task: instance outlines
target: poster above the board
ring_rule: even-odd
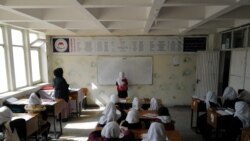
[[[123,55],[129,54],[138,55],[163,54],[170,53],[179,53],[183,52],[183,37],[167,36],[142,36],[144,37],[135,36],[133,37],[72,37],[68,38],[62,37],[63,38],[57,37],[52,38],[53,48],[53,53],[63,53],[81,55]]]

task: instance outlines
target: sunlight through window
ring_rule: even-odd
[[[0,74],[1,82],[0,89],[0,93],[8,91],[8,87],[7,74],[6,70],[7,68],[6,69],[5,51],[3,45],[3,40],[2,29],[0,26],[0,67],[1,65],[0,70]]]
[[[97,88],[97,87],[92,81],[91,86],[92,84],[92,90],[98,89]]]
[[[34,82],[39,81],[41,80],[40,71],[40,66],[39,55],[39,51],[35,49],[32,49],[31,52],[31,60],[32,76],[32,81]]]
[[[96,126],[98,122],[96,121],[94,122],[88,122],[76,123],[72,123],[66,124],[65,128],[68,129],[95,129]]]

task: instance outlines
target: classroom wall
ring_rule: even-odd
[[[190,105],[191,97],[194,93],[195,83],[195,78],[196,53],[192,54],[178,54],[156,55],[151,55],[153,58],[153,85],[137,85],[129,86],[128,94],[130,98],[136,96],[141,97],[153,97],[160,98],[164,105],[168,106],[179,105]],[[62,55],[52,54],[51,51],[48,55],[49,69],[49,79],[52,83],[53,75],[53,69],[57,67],[62,67],[64,70],[64,76],[71,87],[75,88],[86,87],[88,88],[90,92],[88,98],[88,104],[93,104],[102,105],[107,103],[111,94],[116,94],[116,88],[115,84],[113,85],[104,86],[98,85],[97,80],[97,60],[98,56],[70,55]],[[173,62],[173,58],[175,58],[176,65]]]

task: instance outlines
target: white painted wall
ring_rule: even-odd
[[[195,73],[196,65],[196,54],[169,54],[165,55],[152,55],[153,59],[153,85],[146,85],[130,86],[128,92],[129,97],[135,97],[133,96],[144,97],[154,97],[162,99],[163,104],[168,106],[175,105],[189,105],[191,101],[191,97],[194,93],[196,72]],[[62,67],[64,70],[64,76],[71,87],[86,87],[90,90],[88,101],[91,104],[105,104],[108,102],[110,95],[116,93],[116,88],[115,84],[110,86],[102,86],[97,84],[97,60],[98,56],[68,55],[58,55],[50,53],[48,54],[49,70],[49,78],[51,83],[53,76],[53,70],[57,67]],[[179,58],[179,65],[177,64],[173,65],[173,58]],[[92,87],[96,85],[96,88]]]

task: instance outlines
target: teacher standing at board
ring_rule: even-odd
[[[125,73],[123,72],[119,72],[119,76],[116,81],[116,84],[118,93],[118,97],[121,98],[125,98],[129,95],[127,93],[128,87],[128,82],[126,76],[125,78]]]

